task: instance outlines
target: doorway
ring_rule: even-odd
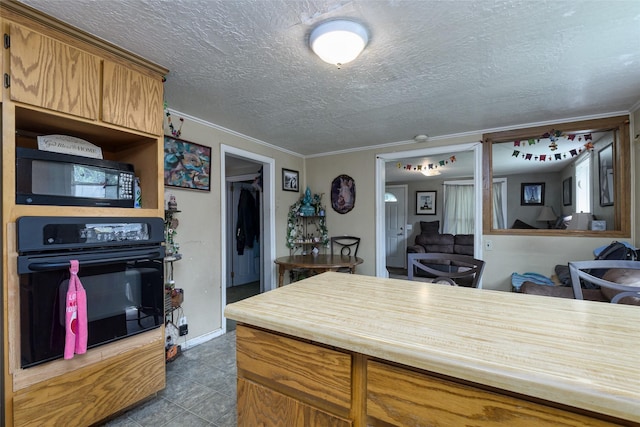
[[[221,144],[221,252],[221,283],[222,324],[225,331],[233,330],[236,323],[224,317],[224,307],[229,303],[263,292],[273,289],[275,281],[275,270],[272,265],[275,254],[275,224],[273,215],[274,207],[275,163],[274,159]],[[251,247],[246,244],[242,251],[238,250],[236,235],[238,220],[238,205],[243,191],[250,196],[256,205],[258,234]],[[233,291],[228,294],[229,288]]]
[[[394,267],[402,270],[406,269],[406,260],[407,234],[406,230],[407,218],[407,203],[408,185],[387,185],[385,188],[385,232],[386,264],[387,270]]]
[[[376,160],[375,180],[376,232],[376,277],[388,277],[386,266],[387,245],[386,240],[386,211],[384,198],[386,185],[386,163],[391,162],[402,162],[402,160],[425,156],[432,156],[447,153],[473,152],[473,173],[475,189],[474,195],[475,199],[475,220],[474,247],[475,257],[481,259],[482,250],[481,246],[482,228],[482,145],[479,141],[472,143],[426,148],[401,152],[378,154]]]

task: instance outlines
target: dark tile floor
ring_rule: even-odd
[[[134,408],[105,424],[110,427],[152,427],[198,427],[202,426],[229,427],[237,425],[236,398],[235,331],[233,331],[184,351],[177,359],[167,364],[166,388],[154,398]]]
[[[166,388],[155,397],[126,412],[103,425],[110,427],[196,427],[204,426],[217,427],[233,427],[237,426],[236,393],[235,322],[227,320],[228,325],[226,334],[186,350],[176,359],[166,365]],[[227,302],[232,303],[259,293],[259,282],[227,289]]]

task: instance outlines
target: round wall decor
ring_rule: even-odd
[[[356,194],[356,188],[354,180],[349,175],[338,175],[332,182],[331,189],[331,205],[334,210],[340,214],[344,214],[352,210],[355,204]]]

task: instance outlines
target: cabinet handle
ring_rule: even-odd
[[[9,88],[10,86],[10,77],[8,73],[5,73],[4,76],[4,86],[5,88]]]
[[[4,36],[4,47],[5,49],[9,49],[10,47],[10,38],[9,34],[5,33]]]

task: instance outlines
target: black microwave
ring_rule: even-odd
[[[135,177],[133,165],[125,163],[66,154],[16,147],[16,204],[104,207],[134,207],[134,195]]]

